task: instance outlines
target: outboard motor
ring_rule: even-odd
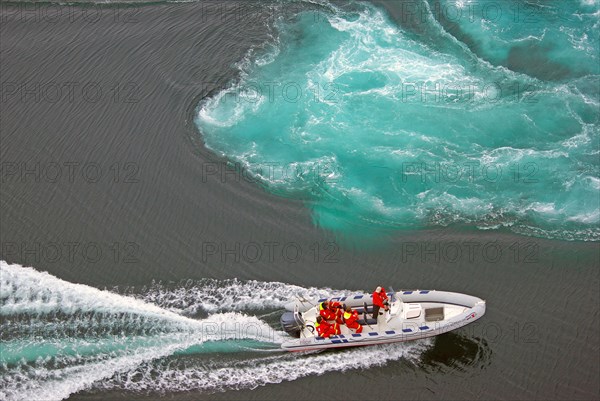
[[[305,323],[302,317],[298,312],[294,312],[288,311],[282,315],[280,320],[283,330],[290,335],[294,337],[299,338],[302,331],[304,327]]]

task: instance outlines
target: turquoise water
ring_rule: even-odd
[[[315,224],[346,236],[376,235],[379,230],[457,225],[487,229],[509,229],[523,234],[572,240],[600,240],[599,122],[600,70],[598,46],[600,3],[592,1],[546,2],[541,3],[463,1],[419,2],[417,18],[392,21],[383,9],[364,3],[350,3],[340,8],[330,5],[277,20],[277,35],[269,49],[250,53],[239,65],[239,78],[215,96],[200,103],[196,122],[208,147],[232,161],[268,190],[281,196],[302,199],[311,210]],[[470,7],[474,10],[459,17],[451,11]],[[501,8],[502,14],[492,14],[494,4]]]

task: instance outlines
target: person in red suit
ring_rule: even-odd
[[[337,319],[335,314],[331,312],[328,301],[323,301],[325,302],[320,303],[318,309],[319,314],[323,319],[328,320],[333,320]]]
[[[361,333],[363,329],[363,327],[357,322],[359,318],[358,316],[358,312],[356,311],[352,311],[352,310],[348,305],[343,315],[343,316],[346,326],[350,329],[354,329],[356,333]]]
[[[330,300],[329,305],[330,316],[335,316],[335,319],[338,324],[342,324],[344,322],[342,321],[343,309],[342,304],[336,301],[331,301]],[[329,319],[332,320],[334,319]]]
[[[325,301],[320,303],[318,308],[319,314],[323,319],[328,320],[336,320],[340,324],[342,323],[341,318],[342,313],[340,309],[341,305],[337,302],[333,301]]]
[[[385,288],[378,286],[373,293],[373,319],[377,319],[379,314],[379,310],[383,307],[386,311],[389,310],[389,306],[388,299]]]
[[[341,333],[340,329],[339,324],[335,323],[329,324],[325,319],[318,315],[315,323],[315,327],[319,336],[324,338],[328,338],[333,335],[338,335]]]

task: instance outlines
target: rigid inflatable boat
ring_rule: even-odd
[[[389,311],[381,310],[376,320],[372,318],[373,309],[372,294],[360,293],[345,296],[307,300],[300,298],[286,305],[286,311],[281,318],[281,323],[285,331],[295,338],[282,344],[283,349],[289,351],[305,351],[380,344],[409,341],[438,335],[464,326],[482,317],[486,309],[486,302],[479,298],[464,294],[431,290],[405,290],[396,292],[392,291],[387,292],[389,299]],[[319,304],[325,301],[337,301],[357,311],[362,318],[357,322],[363,326],[363,333],[357,333],[341,324],[341,334],[325,338],[318,336],[315,325]]]

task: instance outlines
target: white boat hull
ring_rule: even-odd
[[[317,314],[317,305],[327,299],[309,300],[300,299],[287,305],[286,309],[297,312],[304,322],[300,337],[283,343],[281,348],[288,351],[307,351],[358,346],[364,346],[409,341],[435,336],[464,326],[477,320],[485,314],[486,304],[483,299],[463,294],[429,290],[406,290],[388,294],[392,300],[390,311],[379,316],[376,322],[372,321],[370,325],[364,323],[362,333],[358,334],[342,325],[340,335],[323,338],[316,336],[313,329]],[[331,298],[353,308],[358,308],[363,312],[363,305],[372,306],[372,295],[361,293]]]

